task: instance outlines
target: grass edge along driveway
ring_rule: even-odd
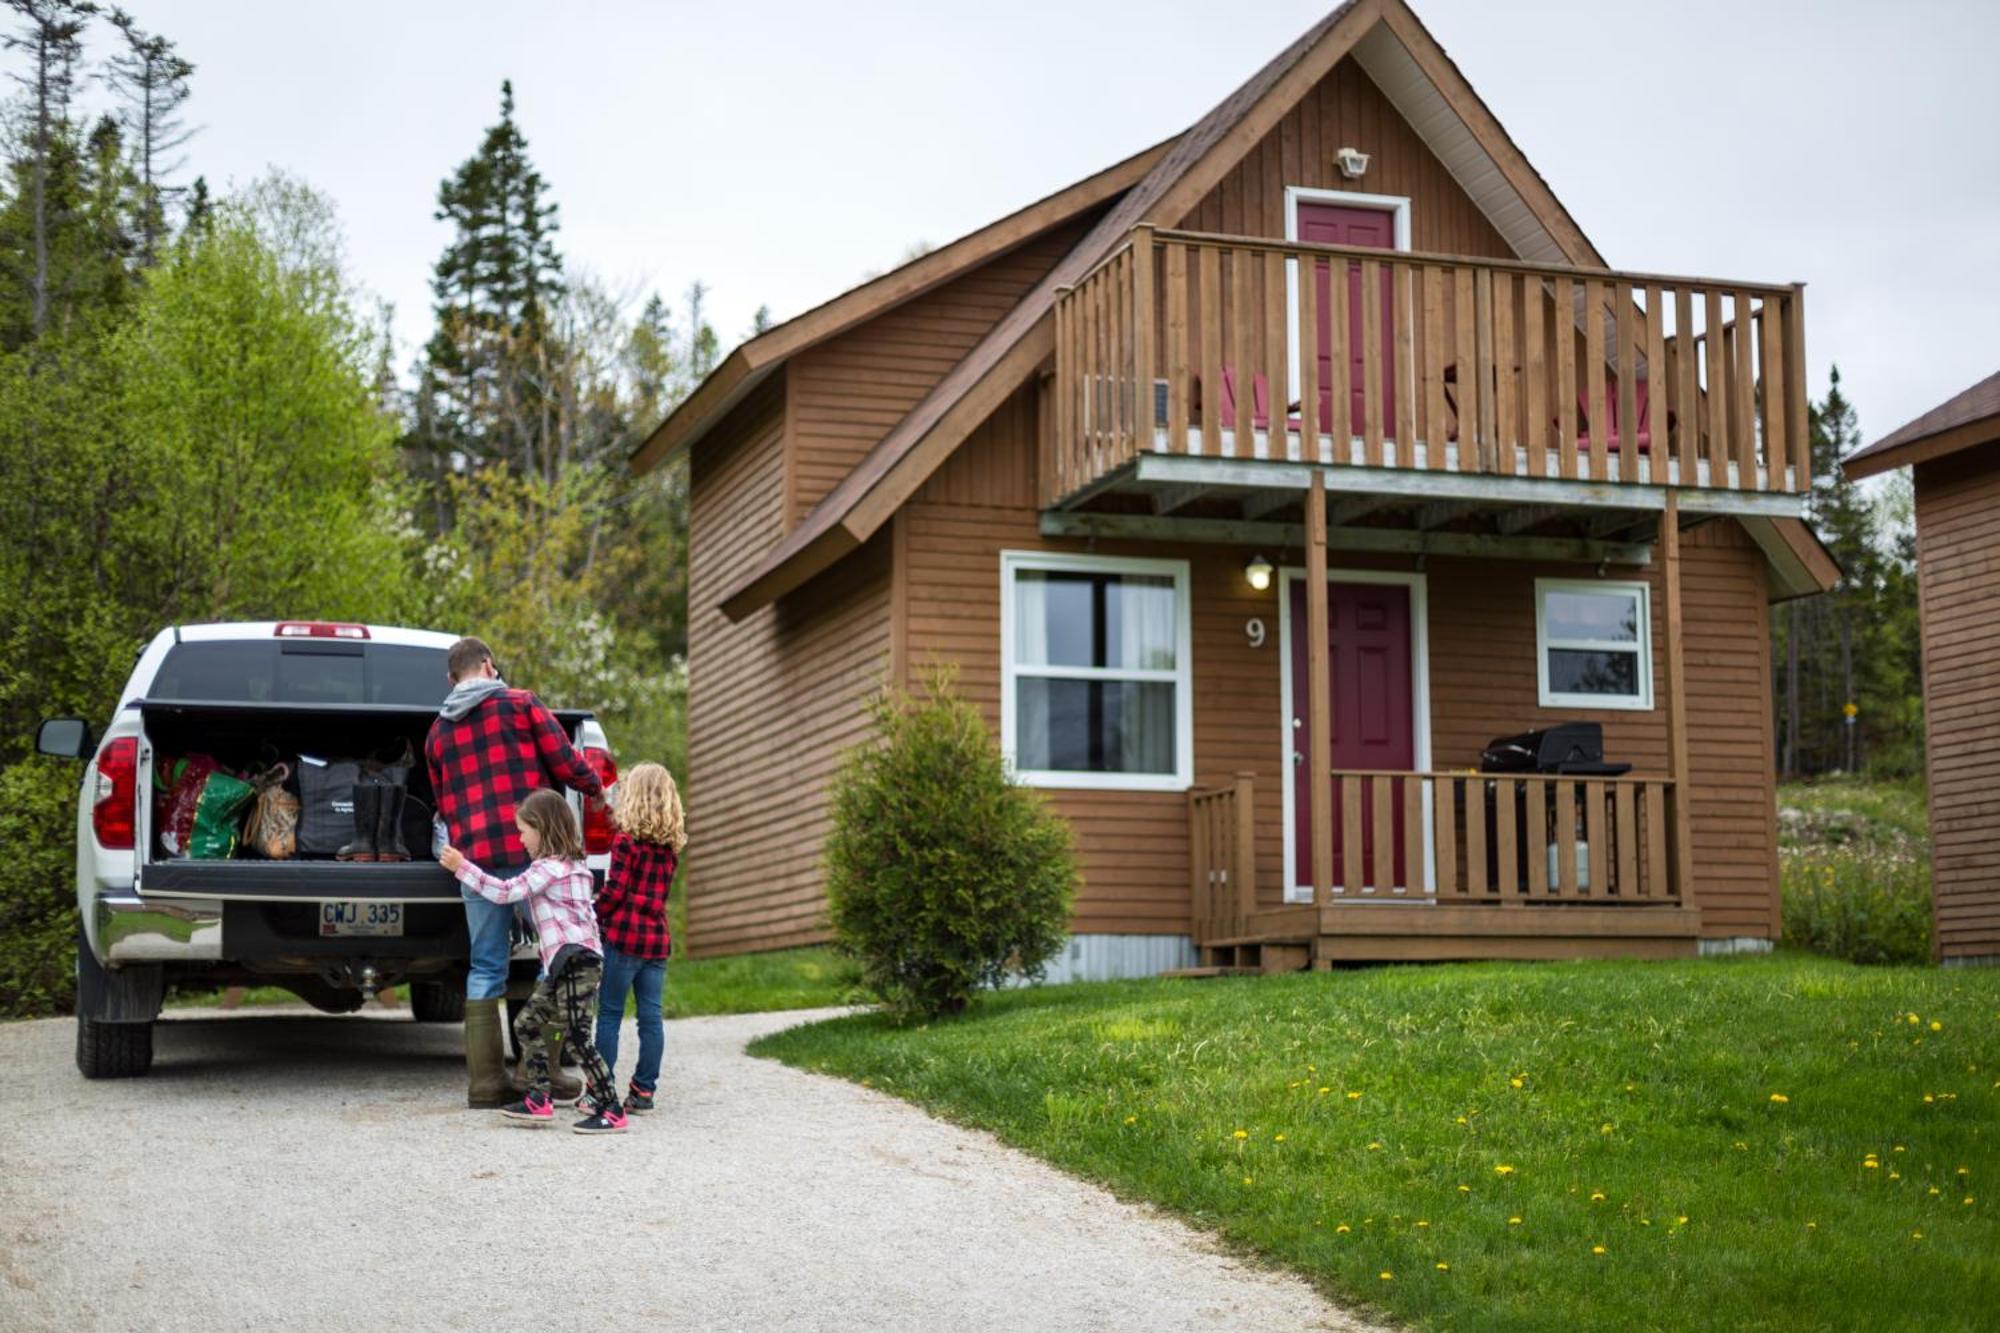
[[[859,1080],[1208,1227],[1232,1245],[1293,1267],[1336,1298],[1425,1328],[1974,1328],[2000,1307],[2000,1231],[1992,1207],[2000,1180],[2000,970],[1866,969],[1800,956],[1662,963],[1464,964],[1189,983],[1158,981],[1053,987],[985,996],[965,1019],[903,1030],[867,1014],[780,1032],[752,1044],[752,1053]]]

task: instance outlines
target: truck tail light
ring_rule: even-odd
[[[107,849],[130,849],[134,846],[136,822],[136,785],[138,746],[135,738],[124,737],[110,741],[98,756],[92,822],[97,841]]]
[[[274,637],[356,640],[366,640],[371,637],[366,626],[358,624],[326,622],[303,622],[292,621],[278,623],[274,631]]]
[[[586,853],[592,855],[608,853],[612,845],[614,833],[609,802],[603,799],[587,797],[584,803],[583,833]],[[586,762],[608,790],[617,781],[617,768],[612,755],[606,750],[595,747],[585,747],[582,754]]]

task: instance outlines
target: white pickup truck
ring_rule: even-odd
[[[152,1066],[153,1025],[169,987],[204,989],[236,984],[276,984],[329,1012],[351,1012],[380,988],[407,982],[418,1021],[454,1021],[461,1017],[468,943],[458,887],[430,856],[428,837],[411,844],[409,861],[345,861],[302,854],[285,860],[170,857],[154,827],[154,766],[170,757],[202,753],[239,772],[258,765],[260,755],[366,758],[415,749],[407,790],[417,810],[435,808],[421,756],[424,739],[447,689],[449,634],[365,625],[298,621],[194,625],[163,629],[142,653],[101,737],[81,718],[56,718],[41,723],[36,744],[42,753],[87,760],[77,808],[77,1066],[90,1078],[141,1075]],[[589,712],[551,709],[587,761],[610,784],[616,773],[602,729]],[[612,833],[602,804],[571,796],[583,818],[587,853],[601,876]],[[522,947],[514,967],[532,981],[533,948]]]

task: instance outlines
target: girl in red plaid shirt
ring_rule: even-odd
[[[618,781],[613,794],[613,819],[618,831],[611,850],[609,870],[595,901],[605,949],[604,979],[599,994],[595,1045],[608,1066],[614,1067],[628,993],[636,995],[639,1053],[624,1106],[632,1113],[652,1110],[664,1048],[662,1001],[671,943],[667,914],[668,896],[686,838],[684,812],[673,777],[660,764],[640,763]],[[578,1107],[594,1110],[589,1092]]]

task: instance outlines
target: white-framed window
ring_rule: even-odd
[[[1192,735],[1189,570],[1187,561],[1009,551],[1001,553],[1002,747],[1018,780],[1035,786],[1137,790],[1183,790],[1192,783]]]
[[[1535,586],[1537,623],[1539,702],[1544,707],[1610,708],[1640,710],[1652,708],[1652,667],[1649,586],[1640,582],[1538,579]]]

